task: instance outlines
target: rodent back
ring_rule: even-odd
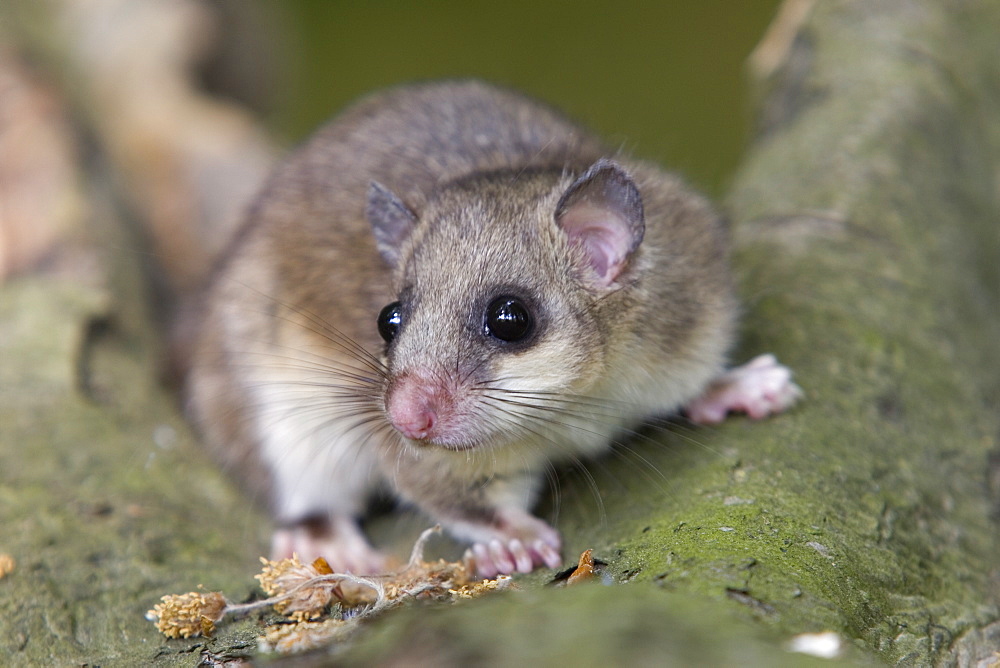
[[[378,181],[392,190],[417,212],[422,210],[428,195],[444,183],[478,172],[537,167],[585,167],[606,152],[601,143],[555,111],[525,96],[475,81],[464,81],[404,86],[371,95],[346,110],[313,137],[294,159],[293,178],[318,188],[352,194],[351,213],[362,214],[369,181]]]

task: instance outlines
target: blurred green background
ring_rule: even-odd
[[[743,152],[751,124],[746,62],[777,10],[780,0],[706,0],[631,2],[516,0],[497,2],[447,0],[350,2],[343,0],[216,0],[223,14],[218,25],[231,28],[228,37],[247,41],[230,46],[232,67],[217,74],[217,83],[263,112],[270,127],[288,146],[300,141],[351,101],[377,88],[408,81],[473,76],[511,86],[553,104],[634,155],[656,160],[717,200],[723,195]]]
[[[637,156],[651,158],[680,173],[709,194],[721,195],[745,145],[749,127],[745,61],[776,11],[779,0],[696,0],[665,2],[625,2],[513,0],[505,2],[460,2],[453,0],[348,2],[337,0],[288,0],[275,4],[258,0],[266,30],[277,36],[270,67],[276,84],[269,94],[268,115],[273,129],[288,142],[297,142],[352,99],[375,88],[410,80],[472,76],[506,84],[548,101]]]

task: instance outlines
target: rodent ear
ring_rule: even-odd
[[[598,286],[604,288],[612,286],[641,242],[645,231],[642,200],[636,185],[624,169],[611,160],[601,159],[593,165],[566,190],[556,207],[555,216],[556,223],[568,237],[571,243],[584,251]]]
[[[395,193],[376,181],[371,181],[369,188],[365,214],[372,227],[379,252],[390,265],[397,266],[400,254],[400,248],[417,223],[417,217]]]

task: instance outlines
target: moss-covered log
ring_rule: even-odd
[[[541,586],[544,574],[525,579],[521,591],[454,606],[409,608],[372,623],[344,660],[438,662],[684,663],[771,665],[802,660],[782,649],[789,638],[803,632],[834,631],[846,640],[848,657],[907,664],[972,664],[1000,653],[998,528],[1000,391],[1000,75],[996,60],[1000,4],[968,1],[887,0],[876,3],[822,0],[779,45],[760,86],[760,130],[729,197],[746,311],[741,359],[769,349],[794,368],[808,398],[793,412],[759,424],[736,418],[716,428],[654,430],[582,475],[562,479],[556,521],[566,537],[568,556],[590,547],[607,563],[608,584],[556,590]],[[185,592],[200,583],[238,598],[249,592],[255,554],[263,548],[267,525],[197,452],[166,395],[150,380],[155,361],[128,318],[115,320],[106,292],[53,279],[12,281],[0,293],[0,394],[0,548],[19,563],[0,583],[0,663],[196,664],[202,651],[231,656],[247,653],[257,629],[253,620],[223,626],[217,640],[163,641],[142,615],[161,594]]]

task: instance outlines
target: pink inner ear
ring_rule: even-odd
[[[577,204],[567,211],[560,220],[560,224],[572,244],[578,246],[584,250],[590,265],[596,274],[601,285],[608,286],[616,280],[620,273],[632,241],[627,224],[621,217],[603,207],[585,204]]]

